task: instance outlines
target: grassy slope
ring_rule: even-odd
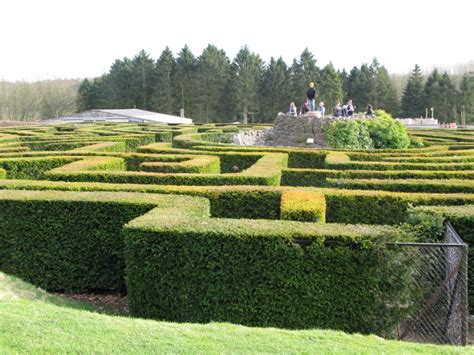
[[[77,302],[66,301],[24,283],[15,278],[0,273],[0,353],[70,353],[161,353],[165,352],[182,353],[221,353],[226,352],[251,353],[339,353],[344,354],[355,353],[359,354],[380,353],[394,354],[407,353],[443,354],[460,353],[474,353],[472,348],[445,347],[388,341],[375,336],[350,335],[341,332],[320,330],[292,331],[269,328],[252,328],[228,324],[180,324],[113,316],[91,312],[89,307]]]

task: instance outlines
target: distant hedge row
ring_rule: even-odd
[[[202,156],[191,161],[172,164],[168,163],[156,164],[138,162],[138,168],[148,171],[125,171],[126,166],[123,158],[115,157],[92,157],[71,163],[51,170],[46,173],[47,178],[52,180],[73,181],[88,181],[118,183],[177,185],[280,185],[281,169],[286,168],[288,158],[286,154],[276,153],[263,154],[258,161],[240,173],[218,174],[220,170],[220,163],[218,159],[210,156],[206,158]],[[152,166],[160,166],[161,170],[168,170],[168,174],[157,174],[150,171]],[[126,164],[130,167],[131,163],[129,159]],[[183,174],[184,170],[190,173]],[[249,159],[254,160],[253,155]]]
[[[281,207],[282,193],[295,188],[285,187],[243,186],[175,186],[143,184],[118,184],[79,182],[15,180],[2,180],[0,184],[0,189],[51,190],[80,191],[121,191],[187,195],[205,197],[210,200],[213,217],[238,218],[252,218],[279,219],[281,215]],[[430,205],[437,206],[474,204],[474,194],[459,193],[452,194],[401,193],[395,192],[352,190],[323,188],[307,190],[324,194],[326,205],[326,221],[332,223],[397,224],[406,221],[408,208],[412,205],[419,206]]]

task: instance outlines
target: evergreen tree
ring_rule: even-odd
[[[340,77],[333,67],[332,63],[327,64],[322,71],[319,89],[317,96],[319,101],[325,102],[327,112],[332,112],[333,108],[337,102],[342,102],[344,95],[342,86],[342,82]]]
[[[111,101],[112,97],[110,85],[108,83],[108,75],[104,74],[103,76],[93,79],[93,81],[86,79],[80,84],[78,94],[76,101],[77,108],[77,112],[80,112],[88,110],[106,108],[113,108],[116,106]]]
[[[259,85],[262,73],[263,62],[257,54],[250,52],[247,46],[244,46],[237,54],[231,66],[232,74],[233,91],[235,100],[237,114],[242,117],[245,124],[247,123],[248,116],[248,112],[256,112],[258,109],[258,99]]]
[[[291,98],[291,89],[289,79],[289,70],[287,65],[281,57],[276,60],[272,57],[269,64],[266,67],[264,71],[260,89],[260,114],[264,122],[273,122],[278,112],[286,111],[288,105]]]
[[[459,88],[458,99],[458,108],[461,119],[461,124],[468,124],[474,121],[474,73],[468,74],[467,73],[463,75]]]
[[[130,108],[135,107],[135,95],[133,91],[134,89],[134,72],[131,60],[125,57],[123,60],[117,60],[113,63],[105,81],[110,87],[110,96],[107,105],[116,108]]]
[[[391,113],[394,117],[398,115],[399,107],[399,100],[397,92],[385,67],[380,65],[375,57],[370,67],[370,71],[372,74],[371,93],[368,104],[372,104],[373,107],[383,109],[387,112]],[[362,111],[366,108],[361,108],[358,110]]]
[[[424,116],[425,112],[425,107],[423,87],[423,78],[421,68],[417,64],[412,72],[404,90],[401,101],[401,113],[402,117],[409,117],[413,118],[417,117]]]
[[[196,59],[186,44],[185,46],[179,53],[176,62],[176,85],[175,87],[176,91],[175,95],[178,102],[179,106],[185,110],[185,116],[188,117],[196,118],[197,110],[195,110],[195,89],[197,85],[195,78],[196,78],[195,72],[196,68]]]
[[[152,106],[154,111],[167,114],[173,114],[177,108],[175,102],[174,91],[174,79],[176,67],[176,62],[170,49],[167,46],[163,51],[156,63],[155,73],[156,71],[156,80],[152,98]]]
[[[317,60],[315,59],[313,54],[306,47],[301,54],[299,60],[294,60],[292,65],[290,69],[290,77],[292,89],[292,100],[298,102],[299,102],[306,97],[306,93],[309,87],[309,82],[314,82],[316,85],[316,90],[318,90],[319,80],[320,82],[320,71],[316,64]]]
[[[441,77],[436,68],[426,80],[424,91],[425,101],[429,109],[434,108],[434,116],[443,122],[449,122],[454,119],[455,103],[454,86],[449,75],[445,72]]]
[[[92,87],[92,85],[88,79],[86,77],[81,83],[79,87],[76,102],[77,112],[87,111],[91,108],[90,105],[90,94]]]
[[[339,75],[342,83],[343,93],[343,100],[346,101],[347,101],[348,97],[349,85],[349,76],[345,69],[343,69],[342,72],[337,71]]]
[[[441,97],[440,82],[439,84],[440,77],[436,68],[428,77],[425,83],[424,90],[424,100],[429,112],[433,108],[437,118],[438,116],[439,102],[441,101]]]
[[[224,51],[212,45],[208,45],[203,51],[202,55],[197,59],[196,74],[196,79],[199,84],[196,90],[196,98],[198,102],[197,108],[199,113],[199,117],[205,122],[209,122],[214,121],[221,122],[232,113],[229,107],[229,98],[227,94],[230,76],[230,61],[227,57]]]
[[[456,101],[455,88],[453,83],[450,77],[447,72],[444,72],[440,79],[439,84],[440,88],[441,100],[439,104],[438,112],[440,118],[446,122],[456,122]]]
[[[352,99],[354,104],[357,110],[364,110],[366,105],[372,102],[371,94],[373,93],[373,79],[371,70],[367,64],[362,64],[360,68],[354,67],[350,72],[348,79],[348,99]]]
[[[134,106],[141,109],[148,110],[152,109],[152,102],[151,98],[156,84],[156,76],[154,60],[150,58],[149,54],[142,50],[133,58],[131,63],[132,67],[132,87]]]

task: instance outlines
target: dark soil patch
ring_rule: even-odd
[[[66,294],[62,293],[56,293],[56,295],[65,298],[73,299],[77,301],[83,302],[91,305],[99,311],[109,312],[118,315],[129,315],[128,300],[126,295],[114,294],[74,294],[70,293]]]

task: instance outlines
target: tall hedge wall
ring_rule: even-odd
[[[20,277],[38,286],[48,290],[59,291],[124,290],[124,266],[122,229],[123,225],[153,208],[173,204],[186,204],[191,198],[175,196],[142,195],[122,193],[85,192],[81,193],[62,192],[10,191],[1,190],[0,195],[0,270]]]
[[[260,326],[275,326],[289,328],[305,328],[322,327],[367,333],[374,332],[380,333],[392,329],[396,316],[387,305],[391,295],[384,287],[383,277],[388,259],[380,243],[386,239],[394,240],[399,236],[394,229],[379,227],[330,225],[296,222],[216,219],[194,219],[174,213],[169,217],[150,213],[127,224],[124,230],[126,243],[125,253],[128,295],[132,314],[143,317],[174,321],[198,322],[221,321]]]

